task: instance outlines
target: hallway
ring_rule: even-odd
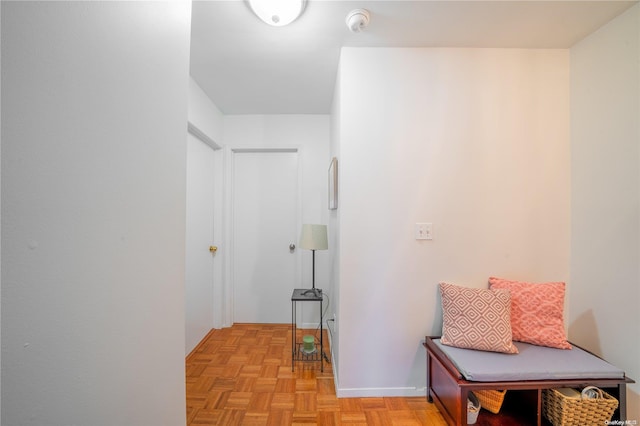
[[[291,326],[287,324],[236,324],[229,328],[213,330],[186,359],[187,425],[282,425],[305,424],[330,425],[423,425],[444,426],[445,422],[435,407],[422,397],[404,398],[393,397],[359,398],[337,398],[331,364],[325,363],[324,372],[320,373],[318,363],[296,363],[295,372],[291,372]],[[298,330],[300,334],[314,332],[309,330]],[[328,342],[326,331],[323,341]]]

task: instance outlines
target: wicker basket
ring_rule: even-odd
[[[505,397],[506,390],[478,390],[474,392],[480,402],[481,407],[495,414],[499,412]]]
[[[555,426],[581,426],[596,425],[601,426],[610,421],[612,416],[618,405],[618,400],[597,388],[593,388],[599,391],[600,397],[596,398],[585,398],[568,396],[555,389],[547,389],[543,390],[543,415]]]

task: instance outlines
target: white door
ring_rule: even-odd
[[[233,151],[233,247],[232,262],[234,323],[288,323],[291,319],[291,294],[295,284],[297,265],[297,248],[290,249],[291,244],[297,245],[298,213],[298,151]]]
[[[192,134],[188,132],[187,148],[186,247],[185,296],[186,344],[185,355],[191,352],[196,345],[202,340],[213,327],[214,321],[214,276],[213,261],[215,254],[208,249],[214,244],[214,150]]]

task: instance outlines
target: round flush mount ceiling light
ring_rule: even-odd
[[[289,24],[298,18],[302,13],[306,5],[306,0],[247,0],[250,8],[261,20],[270,25],[275,26],[284,26]]]

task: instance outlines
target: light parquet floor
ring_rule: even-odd
[[[237,324],[229,328],[213,330],[186,359],[187,426],[206,425],[275,425],[279,426],[304,424],[329,425],[417,425],[446,426],[444,420],[433,404],[427,403],[424,397],[337,398],[331,364],[325,362],[323,373],[318,362],[296,362],[294,372],[291,367],[291,325],[281,324]],[[300,341],[303,334],[318,334],[317,330],[298,330]],[[326,329],[324,338],[326,353],[330,355]]]

